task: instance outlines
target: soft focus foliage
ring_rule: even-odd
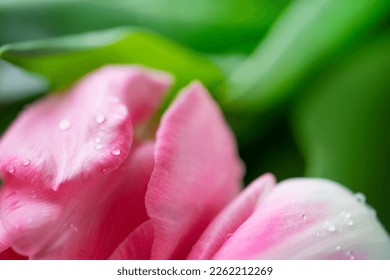
[[[387,122],[390,110],[389,91],[390,70],[389,35],[390,2],[386,0],[305,0],[299,1],[277,0],[202,0],[198,1],[160,0],[69,1],[63,0],[0,0],[0,7],[0,134],[4,131],[23,106],[52,89],[63,89],[83,75],[107,63],[135,63],[171,72],[177,81],[159,115],[163,112],[180,87],[195,79],[202,81],[222,107],[237,137],[241,155],[247,167],[246,183],[265,172],[272,172],[280,179],[296,176],[313,176],[336,180],[352,190],[365,192],[368,202],[378,210],[378,218],[390,229],[390,206],[385,200],[389,196],[390,136]]]

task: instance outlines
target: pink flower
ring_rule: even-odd
[[[0,168],[4,181],[0,194],[0,259],[24,256],[34,259],[198,259],[307,258],[311,259],[390,258],[390,244],[389,237],[366,205],[357,201],[351,193],[341,186],[328,181],[316,179],[295,179],[276,184],[272,175],[267,174],[259,178],[240,194],[243,168],[238,156],[234,139],[217,105],[198,82],[183,90],[161,119],[156,135],[151,137],[146,133],[154,123],[151,119],[170,83],[170,76],[137,67],[111,66],[96,71],[80,82],[66,94],[49,96],[32,105],[22,113],[3,136],[0,142]]]

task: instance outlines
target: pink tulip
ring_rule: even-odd
[[[243,166],[238,156],[234,138],[217,105],[197,81],[184,89],[162,117],[156,133],[152,133],[153,115],[170,83],[169,75],[136,67],[110,66],[99,70],[88,76],[65,94],[48,96],[30,106],[15,121],[0,140],[0,170],[4,181],[0,194],[0,259],[20,258],[41,259],[290,259],[390,259],[390,241],[388,235],[366,205],[360,202],[345,188],[329,181],[317,179],[293,179],[277,184],[272,175],[267,174],[259,178],[240,194]]]

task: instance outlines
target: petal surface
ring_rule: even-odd
[[[215,259],[390,259],[390,241],[389,237],[370,209],[348,190],[342,186],[330,181],[322,179],[307,179],[291,179],[278,184],[259,204],[255,212],[239,227],[235,233],[222,247],[213,258]]]
[[[154,166],[154,142],[140,144],[135,144],[127,160],[116,170],[100,177],[97,183],[81,186],[72,186],[55,191],[24,184],[19,180],[13,177],[5,182],[0,204],[0,217],[6,230],[13,249],[20,254],[28,256],[32,259],[107,259],[120,243],[136,228],[148,219],[144,200],[148,183]]]
[[[27,260],[28,258],[24,256],[17,254],[14,250],[13,252],[12,248],[9,248],[2,252],[0,252],[0,260]]]
[[[152,221],[155,232],[155,240],[153,245],[152,254],[152,259],[178,259],[185,258],[203,231],[218,212],[236,196],[240,190],[243,168],[240,160],[237,154],[235,140],[222,115],[219,108],[206,91],[199,83],[193,83],[181,93],[162,118],[157,134],[155,157],[155,168],[152,175],[146,198],[147,211]]]
[[[10,244],[9,244],[6,231],[3,226],[2,223],[1,218],[0,220],[0,253],[4,251],[10,247]]]
[[[126,159],[131,147],[134,124],[142,121],[153,113],[171,81],[168,76],[158,72],[153,72],[138,67],[120,66],[109,66],[96,71],[82,80],[65,94],[50,95],[29,106],[16,120],[6,132],[0,143],[0,171],[6,172],[34,186],[43,186],[56,190],[62,185],[74,183],[81,184],[93,180],[102,173],[103,168],[108,172],[114,170]]]
[[[116,260],[145,260],[150,259],[151,253],[154,237],[154,233],[152,224],[150,220],[142,224],[137,229],[130,233],[128,237],[121,243],[110,257],[109,259]]]
[[[273,175],[269,174],[265,174],[254,181],[215,218],[202,235],[198,242],[193,247],[191,252],[188,257],[188,259],[211,259],[213,256],[220,248],[248,218],[254,211],[258,202],[262,196],[267,194],[274,185],[276,185],[276,181]]]

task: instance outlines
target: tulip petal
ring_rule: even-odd
[[[57,204],[60,200],[58,193],[48,189],[38,189],[14,177],[10,176],[5,178],[0,200],[0,218],[11,246],[17,237],[18,243],[25,242],[29,242],[30,237],[36,239],[35,243],[30,245],[36,247],[43,245],[45,236],[40,229],[46,224],[53,224],[60,214],[61,208]],[[28,253],[20,252],[16,250],[19,254],[28,255]]]
[[[215,255],[213,259],[390,259],[390,241],[389,237],[370,209],[363,203],[358,201],[354,195],[347,189],[333,182],[321,179],[290,179],[279,184],[262,200],[254,213],[237,230]]]
[[[14,250],[13,252],[12,248],[9,248],[2,252],[0,252],[0,260],[27,260],[28,258],[24,256],[17,254]]]
[[[3,226],[2,223],[1,218],[0,221],[0,253],[4,251],[9,248],[10,244],[9,244],[7,236],[6,231]]]
[[[154,165],[154,143],[134,144],[128,159],[116,170],[109,174],[101,176],[98,182],[83,186],[73,186],[56,191],[42,188],[38,189],[26,184],[13,177],[5,182],[0,204],[0,217],[6,230],[13,249],[23,255],[27,255],[32,259],[104,259],[109,257],[115,249],[126,237],[132,231],[148,219],[144,199],[147,187]]]
[[[145,260],[150,259],[151,253],[154,237],[153,227],[151,222],[152,221],[148,220],[131,233],[129,235],[117,248],[114,252],[109,259],[116,260]]]
[[[152,259],[185,258],[196,241],[212,219],[224,206],[236,196],[239,191],[243,170],[242,165],[237,154],[234,138],[224,119],[217,105],[199,83],[194,83],[185,89],[170,107],[163,117],[157,135],[155,157],[155,167],[149,185],[146,198],[147,211],[152,221],[155,232],[155,239],[152,252]]]
[[[252,183],[215,218],[195,245],[187,258],[190,259],[211,259],[216,252],[217,252],[230,236],[232,236],[239,226],[248,219],[248,218],[253,212],[259,199],[263,196],[267,194],[276,183],[274,176],[270,174],[265,174]]]
[[[144,120],[154,112],[169,84],[170,80],[168,76],[164,74],[143,69],[138,67],[118,66],[110,66],[101,69],[88,76],[80,82],[66,94],[56,95],[51,95],[33,104],[21,114],[3,136],[0,143],[0,171],[7,171],[11,175],[34,186],[44,186],[51,189],[58,190],[61,185],[74,183],[81,184],[94,180],[97,176],[101,175],[103,170],[109,172],[115,169],[126,159],[130,149],[133,136],[133,125]]]

